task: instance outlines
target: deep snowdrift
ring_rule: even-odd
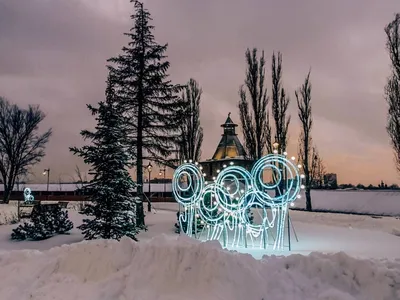
[[[186,299],[263,300],[278,299],[318,299],[322,300],[357,299],[369,300],[400,299],[400,262],[383,262],[354,259],[343,253],[328,255],[314,253],[308,256],[294,255],[287,257],[266,257],[262,260],[257,260],[249,255],[223,251],[217,242],[200,243],[183,237],[175,238],[160,236],[147,242],[136,243],[125,238],[120,242],[99,240],[58,247],[42,252],[29,250],[5,252],[0,254],[0,268],[2,276],[0,283],[0,299],[39,300],[57,299],[62,300],[80,299],[85,300],[171,299],[175,300]]]

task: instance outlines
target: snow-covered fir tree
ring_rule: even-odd
[[[116,79],[116,85],[121,105],[126,109],[126,113],[130,118],[129,128],[127,136],[132,146],[130,151],[136,160],[136,164],[138,191],[138,195],[143,201],[143,166],[144,160],[152,161],[167,166],[172,166],[177,162],[172,159],[178,143],[185,104],[179,95],[184,86],[171,84],[167,72],[170,65],[166,58],[167,45],[159,45],[155,40],[153,33],[154,27],[150,24],[151,18],[150,14],[143,6],[142,2],[130,0],[134,3],[135,12],[131,17],[134,25],[126,35],[130,38],[127,46],[122,48],[122,54],[109,59],[110,64],[109,69]],[[140,206],[141,211],[144,206]],[[144,224],[144,219],[140,221]]]
[[[116,99],[112,76],[107,79],[106,102],[99,102],[98,107],[87,105],[92,114],[96,116],[97,124],[94,131],[82,130],[81,136],[92,143],[81,148],[70,148],[73,153],[83,158],[85,163],[91,165],[90,174],[95,177],[83,188],[92,204],[87,205],[82,213],[92,217],[84,220],[82,225],[78,227],[83,231],[85,238],[90,240],[99,238],[120,240],[124,235],[134,239],[138,231],[136,223],[135,197],[132,190],[136,187],[127,170],[131,158],[126,150],[125,121],[121,108]]]

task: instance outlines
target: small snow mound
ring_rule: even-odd
[[[393,228],[392,230],[392,234],[396,236],[400,237],[400,230],[396,228]]]
[[[258,261],[251,256],[224,250],[215,242],[200,242],[184,237],[169,237],[164,235],[156,237],[147,242],[135,242],[127,238],[117,241],[98,240],[59,247],[43,252],[35,251],[17,251],[0,254],[0,268],[5,275],[0,283],[0,299],[43,300],[54,299],[65,300],[70,299],[99,300],[122,299],[174,299],[225,299],[236,300],[252,299],[256,300],[265,299],[350,300],[394,300],[400,292],[400,262],[391,262],[358,260],[341,253],[330,255],[314,253],[308,256],[294,255],[284,257],[270,256]]]
[[[318,300],[354,300],[356,299],[352,296],[348,294],[346,294],[338,290],[334,289],[328,289],[328,290],[323,292],[319,295]]]

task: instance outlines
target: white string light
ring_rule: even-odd
[[[288,160],[285,155],[271,154],[263,157],[256,162],[250,172],[239,166],[233,166],[233,161],[228,165],[223,165],[223,170],[217,170],[218,175],[213,177],[214,182],[210,183],[205,181],[199,164],[187,163],[177,168],[174,173],[172,187],[176,201],[185,207],[185,216],[181,216],[179,222],[188,222],[186,228],[186,235],[193,236],[194,220],[199,219],[201,225],[206,224],[207,234],[206,240],[215,239],[219,240],[224,233],[225,244],[233,247],[242,246],[249,236],[251,245],[255,247],[266,247],[263,243],[257,241],[268,239],[268,229],[275,228],[276,234],[273,249],[282,249],[286,215],[288,210],[288,205],[293,206],[293,202],[301,197],[299,193],[304,187],[300,178],[304,178],[304,174],[299,175],[297,166],[292,163],[295,159]],[[251,208],[258,212],[262,211],[261,222],[254,224],[250,222],[248,214]],[[263,180],[263,173],[267,170],[271,171],[274,176],[273,184],[266,184]],[[286,185],[283,190],[274,197],[267,192],[282,188],[282,184]],[[269,215],[266,211],[267,207],[272,211]],[[181,183],[186,180],[186,185]],[[285,176],[286,180],[282,181]]]

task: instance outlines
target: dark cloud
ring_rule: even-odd
[[[383,93],[389,62],[385,49],[385,36],[382,28],[392,19],[398,7],[398,0],[387,0],[383,6],[380,1],[366,0],[349,1],[289,0],[278,1],[256,0],[242,1],[236,0],[146,0],[145,4],[153,15],[156,38],[162,43],[169,43],[168,53],[171,64],[171,78],[177,82],[184,82],[193,76],[203,87],[202,119],[205,129],[204,158],[211,156],[219,139],[218,126],[223,122],[228,112],[237,113],[238,89],[244,78],[244,53],[247,47],[264,48],[269,66],[272,51],[283,52],[284,85],[292,99],[291,152],[296,153],[297,136],[299,131],[295,106],[294,91],[302,82],[311,66],[315,122],[314,138],[330,169],[338,172],[340,181],[377,181],[381,179],[395,181],[396,174],[392,162],[392,157],[385,128],[386,110]],[[133,9],[128,0],[0,0],[0,94],[21,105],[39,104],[48,115],[42,127],[53,127],[54,133],[44,161],[38,168],[50,165],[56,173],[72,174],[76,160],[68,151],[68,146],[81,143],[79,130],[93,126],[93,121],[85,107],[85,103],[94,103],[103,99],[106,59],[118,53],[126,41],[122,33],[130,28],[129,16]]]

